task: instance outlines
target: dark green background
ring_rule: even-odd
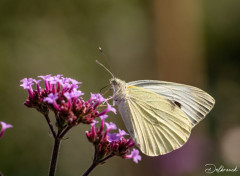
[[[86,1],[76,0],[44,1],[36,0],[32,1],[0,0],[0,120],[11,124],[15,127],[8,130],[0,142],[0,171],[7,176],[24,176],[31,175],[38,176],[47,175],[52,143],[53,142],[48,133],[48,128],[44,118],[35,110],[26,108],[23,103],[27,97],[27,92],[19,86],[21,79],[27,77],[35,78],[39,75],[52,74],[63,74],[67,77],[71,77],[83,82],[82,89],[87,99],[90,92],[98,92],[103,86],[107,85],[110,75],[95,63],[96,59],[110,64],[115,75],[127,81],[142,79],[160,79],[156,74],[154,47],[154,31],[152,7],[152,1],[136,0],[127,1],[93,0]],[[236,0],[213,0],[209,1],[202,1],[203,19],[203,34],[202,38],[204,42],[206,71],[207,91],[214,96],[217,102],[215,108],[193,133],[190,140],[184,148],[167,155],[154,158],[143,156],[143,160],[138,164],[119,158],[113,158],[102,166],[97,167],[92,175],[171,175],[205,175],[204,165],[208,163],[214,163],[218,166],[222,164],[227,167],[232,168],[236,166],[240,167],[240,159],[234,163],[230,163],[222,151],[225,142],[229,143],[227,135],[231,130],[238,135],[240,126],[240,41],[240,2]],[[92,146],[85,137],[85,132],[90,126],[79,125],[68,134],[69,138],[63,141],[60,153],[57,176],[76,176],[81,174],[90,164],[92,157]],[[108,57],[106,62],[97,50],[98,46],[102,46]],[[124,128],[120,117],[111,116],[111,120],[117,123],[119,127]],[[233,148],[240,147],[240,137],[230,143]],[[239,150],[234,154],[240,157]],[[222,173],[221,175],[230,175],[230,173]]]

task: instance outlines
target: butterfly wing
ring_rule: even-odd
[[[191,121],[193,125],[195,125],[205,117],[210,111],[213,108],[215,101],[211,96],[202,90],[198,88],[186,85],[176,83],[160,81],[146,80],[141,80],[139,81],[134,81],[127,84],[129,86],[133,85],[134,86],[140,87],[154,92],[166,98],[174,103],[176,103],[180,108],[188,117]]]
[[[164,97],[158,94],[142,88],[134,86],[126,86],[127,93],[126,98],[121,101],[118,105],[118,109],[129,132],[131,136],[137,145],[144,154],[151,156],[155,156],[165,154],[170,152],[182,146],[188,139],[190,135],[191,130],[193,126],[185,113],[179,108],[173,104],[168,100]]]

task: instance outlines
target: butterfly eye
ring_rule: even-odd
[[[112,80],[111,84],[113,85],[117,85],[118,84],[116,80]]]

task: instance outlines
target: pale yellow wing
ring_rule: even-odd
[[[214,98],[204,91],[200,89],[195,87],[177,83],[160,81],[150,80],[138,80],[140,81],[135,81],[127,83],[128,86],[135,86],[143,88],[156,93],[164,97],[169,100],[178,104],[180,108],[188,117],[191,121],[193,125],[197,124],[210,112],[213,107],[215,102]]]
[[[120,102],[118,106],[119,111],[128,130],[131,136],[137,145],[144,154],[151,156],[156,156],[168,153],[182,146],[188,139],[190,135],[193,126],[191,122],[187,116],[180,108],[164,97],[158,94],[142,88],[134,86],[127,86],[127,92],[126,99]]]

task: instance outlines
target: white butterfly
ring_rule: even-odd
[[[127,83],[114,77],[110,82],[114,91],[113,95],[113,99],[118,108],[126,127],[132,138],[143,153],[150,156],[155,156],[168,153],[182,146],[189,138],[192,128],[207,115],[214,105],[215,101],[209,94],[195,87],[175,83],[149,80],[136,81]]]
[[[191,86],[168,82],[148,80],[135,81],[127,83],[114,77],[112,73],[108,70],[112,75],[113,77],[110,81],[113,91],[113,98],[114,104],[116,104],[127,129],[130,135],[142,152],[147,155],[154,156],[163,155],[181,147],[189,138],[192,128],[202,120],[210,111],[213,108],[215,101],[211,96],[202,90]]]

